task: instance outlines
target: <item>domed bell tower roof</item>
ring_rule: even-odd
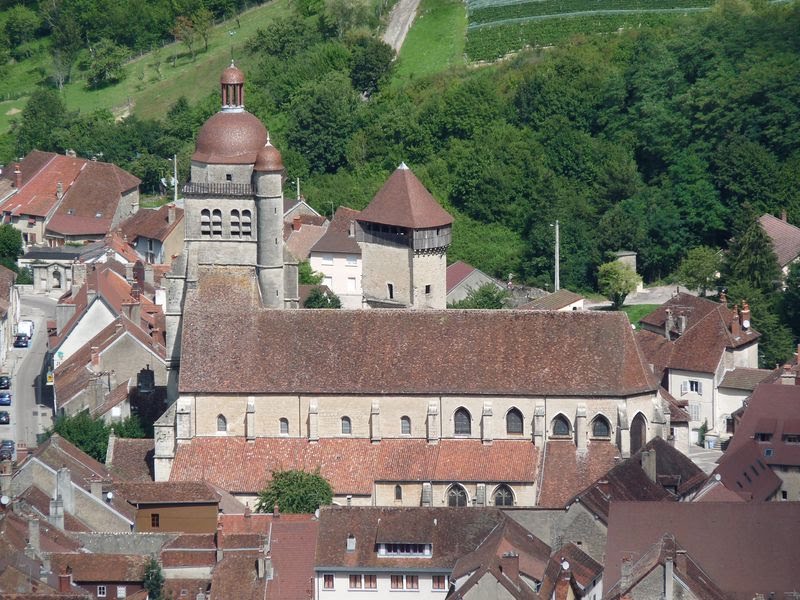
[[[259,119],[244,109],[244,91],[245,75],[233,63],[223,71],[220,78],[221,92],[221,110],[208,119],[198,133],[195,152],[192,156],[193,161],[210,164],[253,164],[259,151],[267,142],[268,137],[266,129]]]
[[[254,171],[265,172],[279,172],[284,170],[281,154],[271,143],[268,135],[266,144],[262,147],[257,156],[254,167]]]

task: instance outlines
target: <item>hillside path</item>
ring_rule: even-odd
[[[392,47],[398,55],[410,27],[413,23],[420,0],[398,0],[391,12],[386,30],[382,38],[384,42]]]

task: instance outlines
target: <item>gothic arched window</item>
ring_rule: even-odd
[[[411,435],[411,419],[407,416],[403,416],[401,419],[401,435]]]
[[[504,484],[497,487],[494,494],[494,506],[513,506],[514,502],[513,494],[511,490],[507,485]]]
[[[522,414],[517,408],[511,408],[506,415],[506,430],[507,434],[523,434],[523,419]]]
[[[467,506],[467,494],[465,489],[460,484],[454,484],[448,489],[447,496],[448,507],[463,507]]]
[[[217,431],[220,432],[227,432],[227,421],[224,415],[221,414],[217,416]]]
[[[598,415],[594,420],[592,424],[592,437],[605,438],[610,437],[611,433],[611,430],[609,422],[604,416]]]
[[[285,435],[289,433],[289,424],[288,419],[282,417],[279,421],[279,428],[280,434],[281,434]]]
[[[341,418],[341,434],[351,435],[352,431],[351,421],[349,417],[345,416]]]
[[[552,434],[555,436],[569,436],[571,431],[570,422],[562,415],[557,415],[552,422]]]
[[[461,407],[456,410],[454,417],[454,431],[455,435],[471,435],[471,416],[469,412],[466,408]]]
[[[395,500],[400,501],[402,500],[402,488],[400,485],[396,485],[395,488]]]

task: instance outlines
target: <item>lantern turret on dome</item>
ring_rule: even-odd
[[[223,71],[220,79],[223,110],[244,110],[244,89],[245,77],[243,72],[235,66],[232,60],[231,65]]]

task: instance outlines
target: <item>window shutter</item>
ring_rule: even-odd
[[[681,394],[686,394],[689,390],[689,385],[690,387],[689,381],[683,381],[681,384]]]
[[[701,395],[703,394],[702,382],[698,381],[697,389],[697,393]]]

